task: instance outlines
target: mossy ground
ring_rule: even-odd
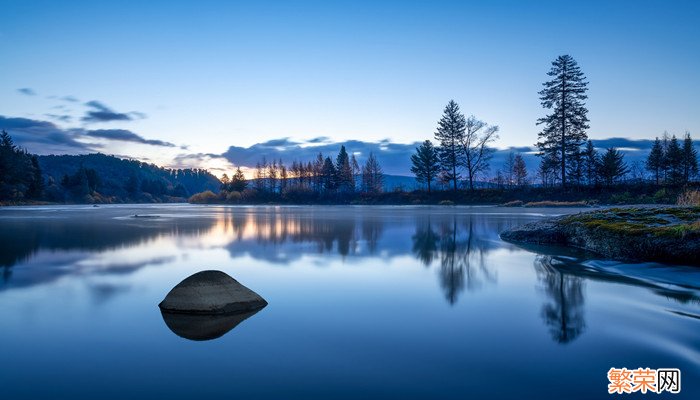
[[[653,208],[614,208],[570,216],[563,219],[564,224],[572,224],[579,223],[587,228],[599,230],[617,235],[631,235],[684,238],[688,235],[700,235],[700,207],[655,207]]]

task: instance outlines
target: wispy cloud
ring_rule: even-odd
[[[45,114],[45,116],[54,120],[67,123],[72,121],[72,116],[71,116],[67,114],[52,114],[48,113],[50,114]]]
[[[77,140],[81,137],[80,133],[72,130],[65,130],[48,121],[42,121],[24,118],[16,118],[0,116],[0,128],[9,132],[13,138],[16,144],[22,147],[28,148],[31,152],[41,154],[77,154],[96,151],[100,148],[100,144],[88,144]]]
[[[16,90],[23,95],[32,96],[36,96],[37,94],[33,89],[29,88],[20,88]]]
[[[134,111],[127,113],[116,112],[104,104],[96,100],[93,100],[85,103],[85,105],[90,108],[82,119],[83,122],[93,123],[98,122],[123,121],[129,121],[135,119],[141,119],[146,118],[146,114],[136,111]]]
[[[122,129],[102,129],[98,130],[91,130],[85,131],[85,135],[90,137],[111,140],[131,142],[166,147],[176,147],[176,145],[172,143],[160,140],[146,139],[140,135],[128,130]]]
[[[118,141],[165,147],[178,147],[174,144],[163,140],[149,139],[129,130],[121,129],[110,129],[88,130],[81,128],[71,128],[65,129],[58,126],[52,122],[25,118],[6,117],[0,115],[0,129],[8,131],[18,146],[27,148],[31,152],[39,154],[82,154],[101,150],[105,146],[94,139],[100,139],[112,141]],[[70,116],[50,114],[46,116],[66,123]]]

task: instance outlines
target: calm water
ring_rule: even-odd
[[[682,393],[671,398],[700,398],[700,269],[656,264],[627,264],[591,259],[582,254],[553,249],[523,249],[499,240],[499,231],[546,216],[578,210],[472,207],[231,207],[178,205],[174,206],[48,207],[0,208],[0,399],[114,398],[405,398],[607,398],[607,370],[613,367],[676,367],[682,370]],[[170,289],[188,275],[204,269],[221,269],[266,298],[270,304],[217,339],[196,342],[169,330],[157,306]],[[206,335],[208,324],[189,327]],[[222,321],[218,326],[229,327],[240,321]],[[159,216],[155,218],[131,218],[133,214]]]

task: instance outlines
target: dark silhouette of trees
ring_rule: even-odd
[[[322,183],[323,191],[328,192],[334,191],[337,187],[337,172],[335,167],[330,157],[326,157],[322,169]]]
[[[539,92],[542,107],[553,112],[537,120],[537,125],[544,125],[543,129],[539,134],[537,145],[544,162],[551,163],[554,159],[558,160],[561,185],[566,188],[569,158],[578,152],[580,147],[587,139],[586,131],[589,127],[585,104],[587,87],[588,82],[575,60],[570,55],[561,55],[554,61],[548,74],[552,79],[544,83],[544,89]]]
[[[513,167],[513,179],[516,186],[522,186],[526,185],[528,180],[527,175],[528,175],[527,168],[522,155],[518,153],[514,156]]]
[[[4,129],[0,135],[0,200],[14,200],[39,199],[42,195],[44,185],[43,181],[42,172],[37,157],[28,153],[27,151],[17,147],[9,134]]]
[[[377,193],[382,192],[383,188],[384,180],[382,169],[373,153],[370,153],[366,162],[362,169],[362,187],[364,192],[369,193]]]
[[[674,134],[668,143],[665,153],[665,162],[667,169],[667,178],[669,182],[674,185],[678,185],[684,183],[683,179],[684,175],[683,160],[683,152],[675,135]]]
[[[583,174],[588,185],[598,185],[598,174],[599,156],[591,140],[588,140],[585,147],[583,151]]]
[[[462,158],[462,162],[466,171],[470,190],[474,190],[474,181],[479,173],[488,170],[489,166],[489,161],[494,150],[487,145],[497,139],[499,127],[495,125],[491,126],[471,115],[466,121],[464,134],[461,135],[459,143],[461,147],[460,154]]]
[[[661,142],[657,136],[656,138],[645,163],[646,169],[650,171],[653,175],[655,179],[656,185],[660,184],[660,180],[661,180],[665,162],[664,160],[665,156],[663,147]]]
[[[458,171],[461,167],[463,150],[462,143],[464,139],[466,124],[466,120],[464,116],[461,112],[459,106],[454,100],[450,100],[444,110],[443,115],[438,122],[438,126],[435,135],[435,139],[440,143],[439,150],[440,163],[444,180],[449,181],[453,183],[453,189],[456,193],[458,181],[462,178]]]
[[[628,168],[623,159],[623,154],[614,148],[609,148],[601,158],[599,166],[599,174],[604,182],[608,185],[612,185],[628,172]]]
[[[355,191],[355,182],[352,165],[349,157],[344,145],[341,148],[336,160],[337,185],[338,189],[341,193],[351,193]]]
[[[428,193],[431,193],[431,182],[435,180],[440,170],[440,159],[437,151],[430,140],[425,140],[420,146],[416,148],[416,153],[411,156],[412,166],[411,171],[416,176],[416,180],[420,183],[427,184]]]
[[[690,182],[698,173],[698,166],[697,151],[695,148],[689,132],[686,132],[683,143],[682,152],[682,163],[683,179],[684,183]]]
[[[241,192],[247,188],[248,183],[240,167],[237,167],[236,171],[232,177],[230,183],[230,190],[235,191]]]

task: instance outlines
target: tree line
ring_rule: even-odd
[[[350,155],[343,144],[334,159],[319,152],[314,160],[293,160],[289,166],[282,159],[269,161],[264,157],[255,166],[253,179],[248,180],[239,166],[230,178],[227,173],[222,176],[219,194],[211,192],[195,195],[189,200],[193,202],[213,202],[224,201],[231,202],[277,200],[308,201],[316,199],[329,199],[350,198],[355,194],[378,194],[384,190],[384,176],[382,168],[374,153],[370,152],[364,164],[360,166],[354,153]]]
[[[589,127],[586,104],[588,81],[575,60],[570,55],[562,55],[553,61],[551,68],[547,74],[551,79],[543,83],[544,88],[539,92],[541,107],[550,111],[535,124],[543,126],[536,143],[540,164],[536,171],[528,172],[522,154],[509,153],[504,166],[489,177],[490,161],[494,151],[489,145],[498,138],[498,126],[488,124],[472,116],[466,118],[454,100],[449,101],[438,123],[434,137],[437,147],[429,139],[423,142],[411,157],[411,170],[418,183],[425,185],[429,194],[437,181],[443,187],[449,184],[455,193],[462,186],[474,191],[478,177],[482,179],[481,185],[486,187],[509,188],[535,184],[544,187],[573,187],[621,184],[630,173],[638,180],[643,180],[643,170],[637,165],[629,166],[624,160],[624,155],[616,148],[606,148],[601,155],[588,138],[586,131]],[[675,135],[664,134],[661,140],[657,137],[644,166],[652,175],[656,184],[685,185],[698,176],[697,152],[687,131],[681,145]]]
[[[103,203],[184,201],[193,193],[219,188],[219,180],[207,171],[202,169],[169,169],[133,160],[126,160],[102,154],[37,156],[17,146],[8,132],[2,131],[0,135],[0,201],[10,203],[40,202],[44,201],[60,203]]]

